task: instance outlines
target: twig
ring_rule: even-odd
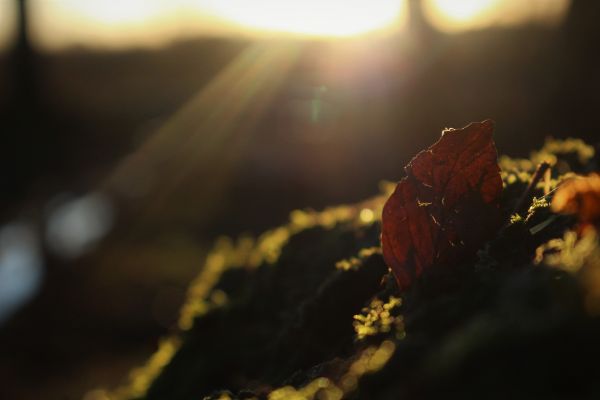
[[[537,168],[535,173],[530,183],[519,199],[514,209],[512,215],[520,212],[524,207],[526,201],[539,182],[544,176],[549,169],[551,165],[545,161],[540,163]]]

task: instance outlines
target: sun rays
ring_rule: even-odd
[[[152,193],[153,207],[159,206],[162,201],[176,190],[182,190],[181,186],[190,183],[203,186],[206,203],[215,200],[244,150],[246,143],[252,139],[253,126],[265,112],[278,88],[286,78],[300,51],[300,43],[285,43],[276,44],[253,44],[244,50],[175,114],[171,117],[138,149],[120,163],[105,182],[106,189],[124,196]]]

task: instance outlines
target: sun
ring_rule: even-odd
[[[251,1],[243,0],[205,0],[201,2],[206,10],[221,18],[255,30],[277,32],[300,35],[341,37],[358,35],[373,31],[387,28],[399,24],[404,11],[405,1],[399,0],[380,0],[376,1],[362,0],[304,0],[300,1],[268,0]]]
[[[456,21],[465,21],[476,17],[489,10],[500,2],[497,0],[462,0],[458,1],[454,0],[437,0],[432,1],[433,5],[445,14],[446,18]]]
[[[494,17],[495,13],[503,3],[501,0],[429,0],[424,3],[430,20],[436,27],[440,28],[444,31],[453,31],[462,30],[466,28],[475,28],[489,24],[489,20]]]

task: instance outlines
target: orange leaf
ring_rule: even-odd
[[[497,163],[497,152],[492,138],[493,121],[488,120],[478,123],[472,123],[463,129],[446,129],[439,140],[426,150],[417,154],[405,168],[407,176],[400,181],[384,207],[382,217],[382,248],[385,261],[392,270],[401,288],[406,288],[425,271],[433,267],[443,267],[473,255],[498,229],[501,221],[499,203],[502,186],[499,167]]]
[[[600,225],[600,175],[596,174],[592,174],[586,177],[576,177],[568,180],[561,184],[554,197],[552,203],[552,210],[559,213],[576,215],[583,227],[595,225]]]

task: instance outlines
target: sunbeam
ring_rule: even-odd
[[[204,187],[203,200],[208,203],[215,200],[228,181],[228,177],[251,137],[252,127],[263,114],[299,53],[301,44],[296,43],[266,44],[252,44],[226,67],[204,88],[166,122],[136,151],[123,160],[105,182],[105,189],[123,196],[152,193],[152,209],[158,206],[175,191],[192,182]]]

